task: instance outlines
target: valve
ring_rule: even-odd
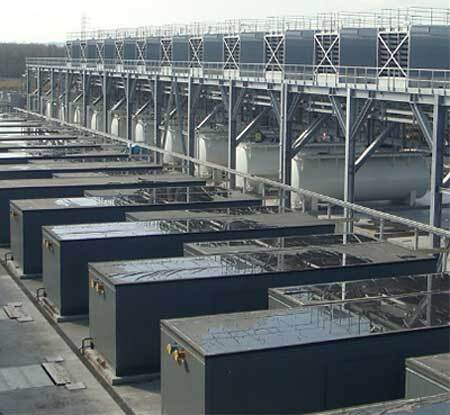
[[[176,344],[170,344],[170,343],[166,346],[166,350],[169,355],[179,364],[183,363],[185,361],[186,357],[186,351],[178,345]]]

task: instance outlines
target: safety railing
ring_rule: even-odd
[[[91,30],[79,32],[70,32],[67,36],[68,41],[95,39],[115,39],[186,35],[191,36],[199,36],[203,34],[221,34],[226,35],[250,32],[281,33],[287,30],[304,30],[333,31],[345,27],[364,27],[403,28],[414,24],[419,25],[450,25],[450,9],[439,8],[411,7],[399,9],[384,9],[374,12],[333,12],[321,13],[311,16],[279,16],[260,19],[231,19],[218,22],[194,22],[183,24],[170,24],[106,30]]]
[[[437,91],[443,94],[450,94],[450,70],[412,69],[407,69],[400,75],[398,70],[394,68],[360,67],[337,66],[329,67],[306,65],[279,65],[273,68],[263,64],[238,64],[234,69],[230,69],[230,65],[222,62],[193,64],[193,62],[173,62],[167,66],[158,61],[132,60],[106,60],[100,61],[96,59],[87,60],[60,58],[27,58],[27,65],[31,67],[79,69],[80,70],[113,71],[133,73],[186,77],[212,78],[230,80],[280,82],[285,81],[292,84],[320,86],[332,88],[347,88],[407,92],[413,89]]]

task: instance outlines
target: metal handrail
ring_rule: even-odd
[[[179,153],[168,151],[155,146],[140,143],[139,146],[148,150],[164,155],[172,156],[181,160],[220,171],[229,175],[240,176],[245,180],[254,182],[278,189],[283,192],[292,193],[333,206],[339,207],[354,213],[358,213],[377,220],[381,223],[395,223],[406,227],[442,238],[446,241],[450,241],[450,231],[404,218],[356,204],[348,202],[305,189],[298,188],[265,178],[249,174],[228,168],[221,165],[201,160]],[[86,133],[130,145],[131,141],[116,136],[84,127],[54,118],[52,118],[26,110],[15,108],[16,111],[68,127],[73,128]]]
[[[253,32],[276,32],[281,33],[287,30],[303,30],[334,31],[344,27],[374,27],[403,28],[414,24],[419,25],[450,25],[450,9],[439,8],[410,7],[399,9],[382,9],[376,12],[334,12],[320,13],[314,16],[284,16],[270,17],[263,19],[232,19],[219,22],[195,22],[184,24],[171,24],[130,28],[122,28],[107,30],[93,30],[78,32],[71,32],[67,34],[67,41],[93,39],[107,39],[140,38],[156,36],[196,35],[207,34],[222,34],[226,35],[238,33]]]
[[[186,77],[190,76],[197,77],[230,80],[260,80],[272,82],[286,81],[287,83],[305,85],[324,86],[332,88],[347,87],[358,89],[368,89],[406,92],[412,88],[419,89],[428,89],[446,94],[450,94],[450,70],[428,69],[406,69],[404,72],[406,76],[400,76],[397,68],[337,66],[330,68],[324,66],[302,65],[277,65],[273,71],[264,64],[239,64],[238,68],[229,70],[226,63],[213,63],[203,62],[195,66],[192,62],[182,61],[165,64],[160,61],[134,60],[119,60],[113,59],[100,62],[96,59],[40,58],[27,58],[26,62],[28,66],[69,68],[87,70],[91,69],[100,70],[117,71],[127,73],[153,74]]]

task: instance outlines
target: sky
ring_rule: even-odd
[[[0,30],[0,43],[13,41],[24,42],[64,42],[68,32],[80,31],[83,13],[87,15],[91,29],[109,29],[121,27],[131,27],[177,23],[188,23],[194,21],[218,21],[226,19],[253,18],[262,18],[270,16],[293,16],[312,15],[323,12],[346,11],[370,11],[388,7],[403,8],[412,6],[446,8],[450,8],[450,0],[316,0],[312,1],[298,0],[223,0],[219,2],[215,0],[137,0],[124,1],[103,0],[27,0],[23,1],[10,1],[2,8]]]

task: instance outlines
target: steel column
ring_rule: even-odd
[[[445,131],[445,123],[446,113],[445,109],[440,102],[440,97],[436,94],[433,109],[432,148],[431,184],[430,225],[438,227],[441,227],[442,223],[442,195],[441,188],[444,177],[444,151],[445,141],[444,137]],[[436,248],[440,246],[440,239],[434,236],[435,237],[431,237],[431,247]]]
[[[228,106],[228,168],[232,169],[236,169],[236,147],[237,125],[237,112],[235,108],[236,105],[238,92],[235,86],[233,81],[231,81],[228,90],[228,94],[226,99],[223,95],[224,100]],[[236,179],[234,175],[229,175],[229,185],[231,189],[234,189],[236,185]],[[227,94],[223,89],[222,94]]]
[[[126,140],[132,141],[133,136],[132,131],[132,118],[133,94],[134,96],[132,89],[134,86],[128,73],[125,80],[125,84],[126,118]]]
[[[28,111],[32,111],[33,110],[31,107],[31,78],[30,74],[31,70],[27,65],[26,74],[26,87],[27,101],[26,106],[27,104],[27,109]]]
[[[88,114],[89,90],[89,76],[86,71],[83,71],[82,74],[82,125],[85,127],[89,126],[87,122]]]
[[[345,161],[344,184],[344,201],[347,202],[353,203],[355,199],[355,141],[353,133],[352,135],[356,101],[353,95],[353,91],[349,88],[347,91],[346,103],[345,124]],[[350,234],[353,230],[353,224],[351,220],[354,213],[349,209],[345,208],[344,210],[345,218],[349,220],[345,224],[345,240],[348,232]]]
[[[41,114],[42,114],[42,90],[41,73],[41,69],[39,68],[38,67],[36,75],[37,79],[37,99],[38,97],[37,112]]]
[[[162,118],[162,88],[161,83],[158,76],[155,76],[153,83],[153,97],[154,103],[153,101],[154,121],[154,137],[155,145],[159,148],[161,148],[161,137],[160,126]],[[161,153],[155,153],[155,162],[160,164],[161,160]]]
[[[281,86],[280,94],[279,115],[279,130],[280,152],[280,157],[279,162],[280,166],[279,177],[280,182],[284,184],[290,185],[291,181],[291,149],[292,145],[291,141],[290,120],[288,119],[289,105],[289,94],[286,83],[284,81]],[[290,192],[280,199],[281,207],[290,207]],[[271,101],[274,101],[273,97]]]
[[[70,115],[70,105],[71,93],[72,77],[71,73],[67,72],[66,71],[65,78],[65,90],[64,103],[65,121],[67,122],[71,122]]]
[[[192,81],[192,77],[189,77],[188,84],[188,94],[187,117],[187,155],[191,157],[195,158],[195,112],[197,101],[197,91]],[[194,175],[194,169],[195,167],[193,163],[189,161],[188,164],[188,174]]]
[[[108,134],[108,102],[109,98],[108,87],[108,77],[107,72],[104,72],[102,80],[102,94],[103,98],[102,103],[103,110],[102,108],[103,116],[103,131]]]
[[[50,113],[47,115],[51,118],[55,117],[54,116],[55,98],[55,88],[56,90],[55,81],[55,73],[54,69],[51,69],[50,72]]]

